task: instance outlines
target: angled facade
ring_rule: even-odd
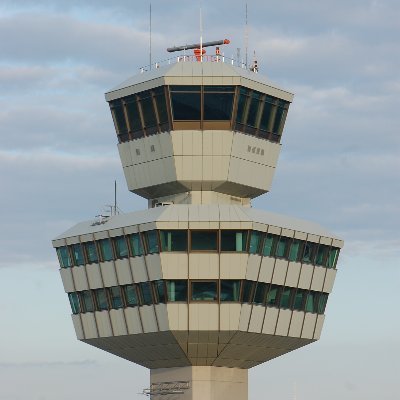
[[[281,146],[280,142],[292,94],[273,85],[259,74],[234,66],[217,57],[199,62],[184,58],[179,62],[139,74],[106,93],[117,133],[119,153],[129,191],[148,199],[148,209],[79,223],[53,240],[59,259],[61,277],[71,305],[77,339],[150,369],[150,386],[145,392],[153,398],[163,395],[177,396],[181,399],[247,399],[247,383],[248,369],[318,340],[324,323],[326,304],[333,287],[338,256],[344,242],[317,224],[252,208],[250,200],[270,190]]]

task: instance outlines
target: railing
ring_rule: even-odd
[[[142,394],[149,396],[160,396],[169,395],[184,394],[184,391],[189,389],[190,385],[188,381],[174,381],[172,382],[163,382],[155,383],[151,384],[151,387],[143,390]]]
[[[242,61],[226,57],[223,55],[201,55],[203,56],[187,55],[183,54],[175,57],[170,58],[147,65],[139,68],[141,73],[147,72],[151,70],[157,69],[164,66],[182,62],[217,62],[228,63],[234,66],[242,68],[253,72],[257,72],[252,69],[252,67],[248,68],[243,60]]]

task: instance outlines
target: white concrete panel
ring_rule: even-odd
[[[333,238],[332,241],[332,246],[335,247],[342,248],[344,244],[344,242],[342,240]]]
[[[80,243],[79,236],[74,236],[72,237],[67,237],[66,239],[66,243],[69,245]]]
[[[299,281],[298,286],[300,288],[304,289],[308,289],[310,288],[313,272],[314,267],[311,265],[306,264],[302,264]]]
[[[191,154],[196,155],[202,155],[203,153],[202,143],[203,141],[203,132],[201,131],[193,131],[192,134],[192,150]]]
[[[125,319],[124,310],[122,309],[118,309],[116,310],[110,310],[109,312],[111,321],[112,329],[115,337],[116,336],[126,335],[128,334],[127,327]]]
[[[332,239],[328,237],[321,236],[320,239],[320,243],[325,245],[329,245],[327,246],[331,245],[332,241]]]
[[[307,233],[300,231],[295,231],[295,233],[294,238],[302,240],[306,240],[307,238]]]
[[[301,264],[297,262],[289,262],[288,267],[285,284],[285,286],[293,287],[297,287],[301,269]]]
[[[225,303],[220,303],[220,324],[219,331],[234,331],[239,329],[239,324],[241,309],[241,304]]]
[[[66,245],[66,240],[64,239],[55,239],[57,240],[52,240],[52,245],[54,248],[61,247]]]
[[[129,307],[129,308],[124,309],[124,312],[126,320],[128,332],[130,334],[136,334],[143,333],[138,307],[134,307],[134,308]]]
[[[259,273],[261,261],[261,256],[254,254],[250,254],[248,257],[247,269],[246,274],[246,279],[248,280],[257,281]]]
[[[147,271],[144,259],[144,257],[132,257],[134,258],[130,258],[130,260],[132,272],[133,277],[135,282],[143,282],[148,281]]]
[[[251,332],[257,333],[261,333],[264,319],[265,310],[266,310],[264,306],[258,305],[253,305],[252,309],[249,326],[248,331]]]
[[[276,259],[274,271],[272,279],[272,283],[275,284],[283,286],[285,282],[287,270],[288,268],[288,260]]]
[[[169,326],[167,308],[166,304],[156,304],[155,307],[156,315],[158,323],[159,331],[166,331],[170,329]]]
[[[270,307],[267,307],[266,310],[262,332],[262,333],[267,334],[271,334],[272,336],[275,332],[278,317],[279,311],[279,309]]]
[[[258,280],[261,282],[265,282],[269,283],[271,282],[275,264],[275,258],[271,257],[263,257],[262,260],[260,269],[259,278]]]
[[[189,330],[196,331],[218,330],[219,313],[219,309],[218,304],[213,304],[209,303],[205,304],[191,303],[193,304],[189,304]]]
[[[291,319],[292,314],[291,310],[281,309],[279,313],[279,314],[276,327],[275,335],[283,336],[287,336],[288,335],[289,327]]]
[[[305,315],[302,332],[301,336],[302,338],[311,339],[313,338],[315,328],[317,319],[317,314],[306,313]]]
[[[59,270],[63,284],[64,289],[66,293],[70,292],[74,292],[75,290],[73,279],[72,270],[71,268],[62,268]]]
[[[323,292],[331,293],[333,288],[334,283],[337,271],[338,270],[332,269],[327,269],[326,273],[325,280],[323,288]]]
[[[84,333],[80,315],[73,314],[71,315],[75,331],[78,341],[84,339]]]
[[[148,305],[150,306],[143,306],[139,307],[139,311],[141,318],[144,333],[157,332],[158,330],[156,316],[155,311],[153,305]]]
[[[94,232],[94,237],[96,240],[100,240],[103,239],[108,238],[108,232],[106,231],[100,231],[98,232]]]
[[[173,153],[176,155],[182,155],[183,153],[183,135],[184,131],[180,131],[176,130],[178,131],[172,131],[171,134],[172,145],[173,149]]]
[[[263,232],[267,232],[268,230],[268,225],[266,224],[261,223],[257,222],[253,222],[253,224],[252,229],[255,230]]]
[[[116,272],[115,270],[113,261],[109,261],[107,262],[101,262],[100,265],[101,274],[103,278],[104,286],[109,287],[118,285]]]
[[[308,234],[307,236],[307,240],[308,242],[319,243],[319,241],[320,237],[318,235]]]
[[[93,239],[93,235],[91,234],[84,234],[80,236],[81,242],[85,242],[92,241]]]
[[[162,271],[161,266],[160,255],[158,254],[150,254],[146,256],[145,257],[147,266],[148,274],[150,280],[157,280],[162,279]]]
[[[170,330],[177,330],[188,331],[188,304],[180,303],[168,303],[167,306],[168,315],[169,323]]]
[[[130,269],[129,259],[122,259],[120,260],[115,260],[115,265],[117,276],[118,281],[120,285],[124,285],[133,283],[132,277],[131,268]]]
[[[313,339],[318,340],[320,339],[321,334],[325,318],[325,315],[318,315]]]
[[[281,230],[282,230],[280,227],[272,225],[269,225],[268,229],[268,233],[276,235],[280,235],[281,234]]]
[[[189,253],[189,275],[190,279],[217,279],[219,276],[219,258],[217,253]]]
[[[292,314],[292,318],[290,324],[289,332],[288,335],[292,337],[300,337],[303,325],[304,317],[305,313],[300,311],[293,311]]]
[[[291,239],[294,235],[294,231],[290,229],[284,228],[282,228],[282,230],[281,235],[285,237],[290,237]]]
[[[112,331],[110,318],[108,312],[109,311],[95,311],[95,316],[97,324],[98,329],[99,337],[108,337],[113,336],[113,332]]]
[[[109,230],[109,236],[112,237],[122,236],[124,233],[122,228],[117,228],[115,229]]]
[[[86,270],[90,289],[94,289],[101,288],[103,287],[103,283],[99,264],[89,264],[87,265],[86,266]]]
[[[99,337],[98,336],[98,335],[95,317],[94,313],[83,313],[85,314],[81,314],[81,318],[83,330],[85,338],[86,339],[90,339]]]
[[[315,266],[312,280],[311,287],[310,289],[316,291],[322,291],[324,283],[325,278],[326,268],[322,267]]]
[[[188,279],[188,253],[166,252],[161,252],[160,255],[161,264],[162,272],[163,279]]]
[[[239,330],[247,332],[248,331],[249,321],[250,323],[251,310],[252,306],[249,304],[242,304],[241,309],[239,324]]]
[[[247,264],[249,256],[247,253],[220,253],[220,279],[245,279],[246,276]]]
[[[74,282],[75,282],[75,287],[76,291],[81,291],[90,289],[89,288],[89,287],[86,274],[86,270],[84,266],[78,266],[80,267],[75,267],[71,268]]]

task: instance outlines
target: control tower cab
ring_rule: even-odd
[[[342,241],[317,224],[251,208],[251,200],[270,190],[279,154],[285,121],[293,95],[275,85],[252,69],[236,65],[216,52],[215,56],[206,56],[201,47],[194,56],[182,55],[163,66],[157,63],[150,71],[143,71],[106,93],[117,135],[119,152],[128,188],[131,192],[148,199],[148,209],[79,223],[53,240],[59,259],[61,277],[71,305],[77,339],[151,369],[150,386],[143,391],[154,399],[162,395],[173,395],[182,400],[218,399],[247,400],[248,369],[318,340],[323,326],[327,301],[335,279],[337,261]]]

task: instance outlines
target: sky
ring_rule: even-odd
[[[255,207],[317,222],[345,240],[333,293],[329,299],[321,341],[250,370],[250,400],[268,398],[308,400],[389,400],[398,398],[398,374],[400,370],[399,272],[400,158],[400,102],[400,2],[393,0],[316,0],[256,1],[248,1],[249,58],[255,50],[261,74],[294,94],[282,141],[282,150],[271,192],[253,201]],[[114,179],[118,183],[119,207],[125,212],[146,208],[146,201],[127,191],[119,160],[114,128],[104,93],[137,72],[149,62],[149,1],[0,0],[0,285],[0,400],[49,400],[129,398],[142,399],[141,391],[148,385],[149,371],[76,340],[51,240],[81,220],[91,219],[113,201]],[[152,60],[168,59],[167,47],[199,42],[199,9],[202,8],[204,40],[231,39],[231,44],[223,48],[227,57],[234,56],[238,47],[244,55],[245,1],[211,1],[153,0],[152,5]]]

